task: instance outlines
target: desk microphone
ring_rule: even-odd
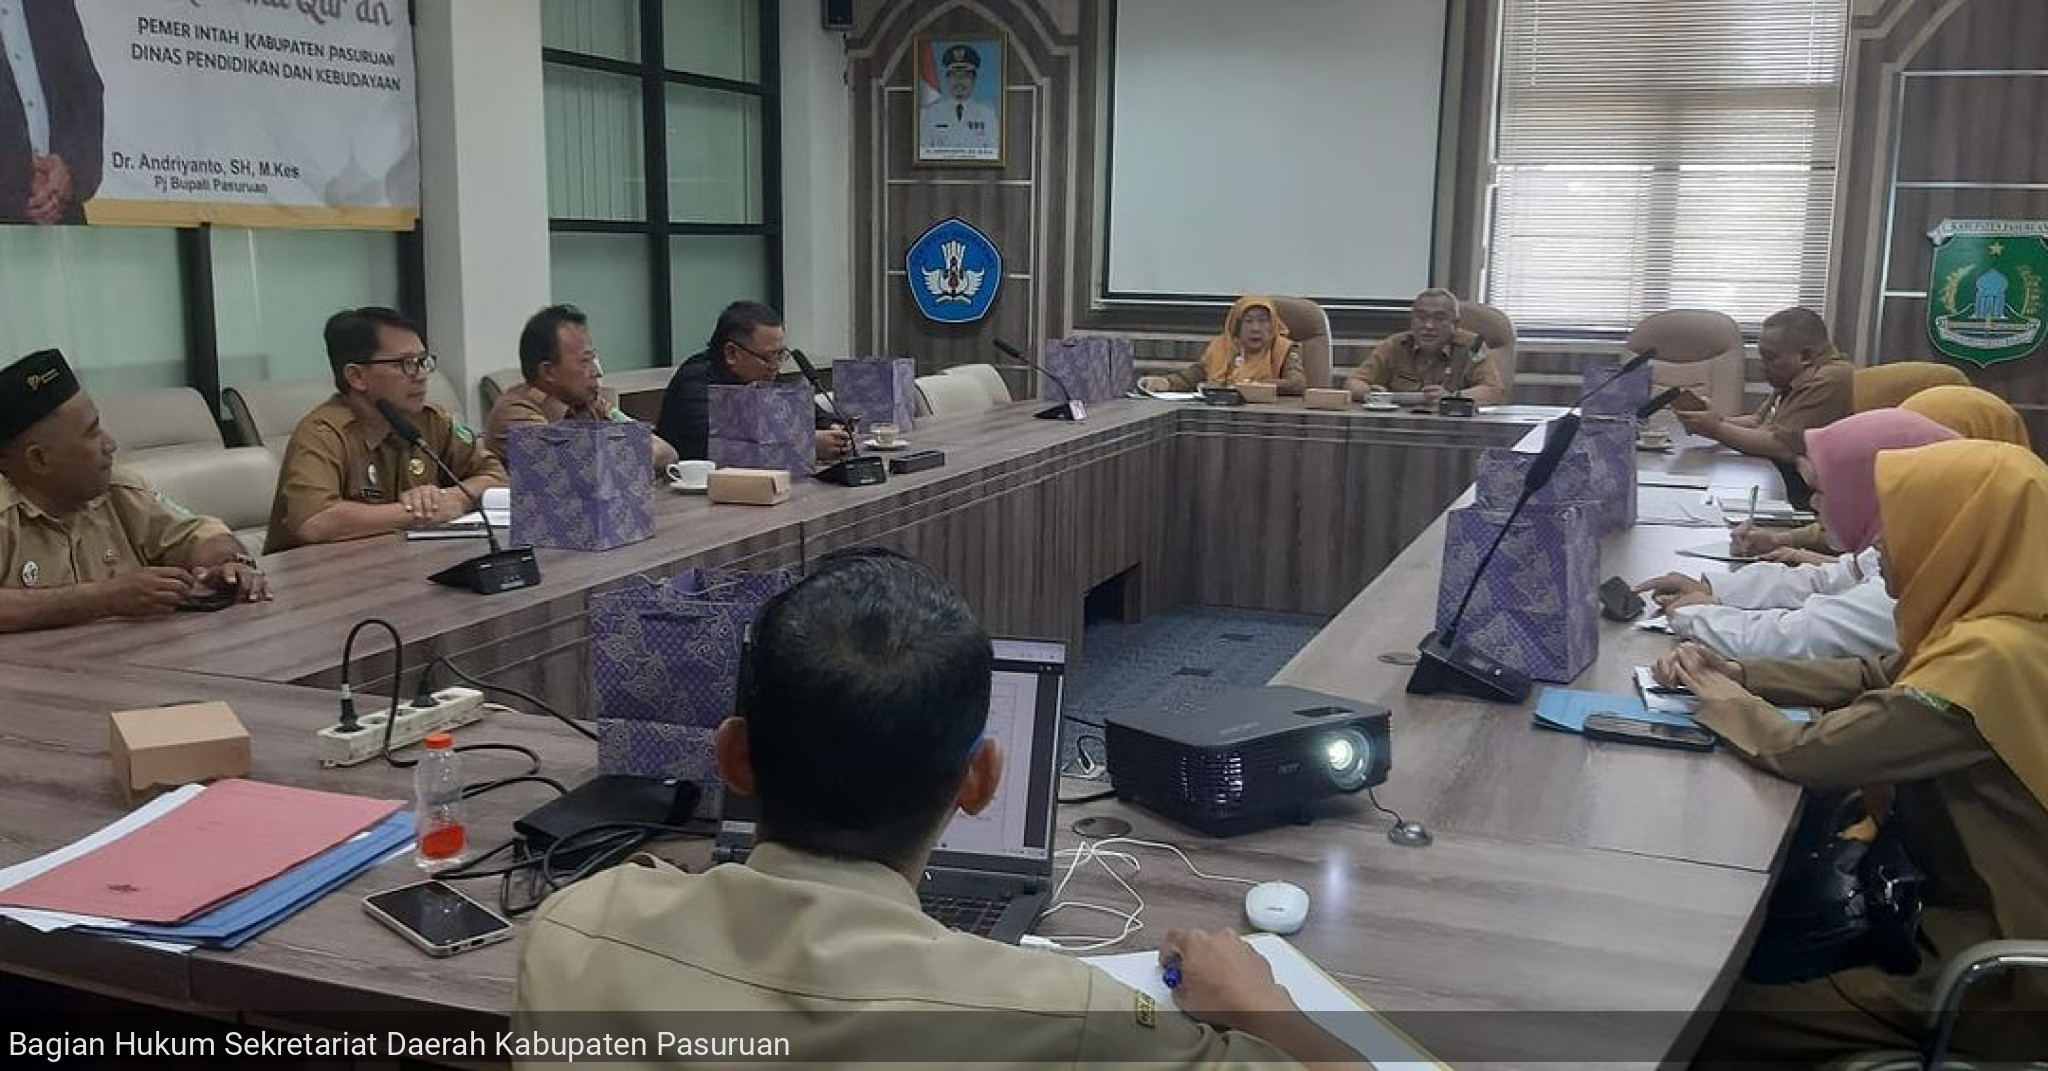
[[[845,418],[832,394],[826,390],[815,366],[801,350],[792,349],[788,352],[818,397],[823,398],[831,414],[848,433],[851,444],[849,456],[841,462],[819,471],[813,475],[819,481],[847,487],[870,486],[886,483],[887,469],[881,458],[862,455],[859,450],[858,421]]]
[[[387,400],[376,401],[376,408],[392,429],[407,445],[425,454],[481,516],[491,551],[434,574],[428,579],[445,586],[466,588],[484,595],[534,586],[542,579],[532,546],[503,549],[487,511],[440,455],[425,443],[421,432],[408,416]]]
[[[1033,415],[1039,419],[1079,421],[1085,419],[1085,408],[1082,403],[1073,400],[1073,393],[1060,377],[1028,357],[1017,347],[1001,339],[996,339],[992,341],[995,348],[1027,368],[1043,375],[1057,386],[1068,400],[1056,406],[1038,412]]]
[[[1549,482],[1580,429],[1581,419],[1577,409],[1610,385],[1653,360],[1655,350],[1647,350],[1635,356],[1574,403],[1572,410],[1548,424],[1544,445],[1525,476],[1524,487],[1502,527],[1476,567],[1454,614],[1443,629],[1430,632],[1419,646],[1419,659],[1406,688],[1409,693],[1427,695],[1446,690],[1492,701],[1518,703],[1526,700],[1532,687],[1529,677],[1457,641],[1457,635],[1463,616],[1498,549],[1529,500]]]

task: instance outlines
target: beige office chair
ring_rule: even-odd
[[[1304,372],[1308,388],[1324,388],[1332,386],[1332,345],[1330,324],[1326,311],[1319,305],[1306,299],[1275,296],[1273,300],[1276,310],[1294,342],[1300,345]]]
[[[479,382],[479,390],[483,413],[488,414],[505,391],[524,382],[524,375],[519,367],[498,370],[484,375]]]
[[[1504,312],[1493,306],[1478,302],[1460,302],[1458,327],[1478,335],[1486,351],[1492,354],[1499,368],[1503,384],[1503,404],[1512,401],[1514,391],[1517,340],[1513,322]]]
[[[1967,375],[1955,367],[1937,362],[1903,361],[1855,369],[1852,380],[1852,410],[1858,413],[1874,409],[1897,407],[1920,391],[1943,385],[1970,385]]]
[[[1708,310],[1681,309],[1656,313],[1640,321],[1623,342],[1626,349],[1634,354],[1653,347],[1658,355],[1651,363],[1653,390],[1660,391],[1675,386],[1686,386],[1706,399],[1713,410],[1724,416],[1737,416],[1746,411],[1744,363],[1748,352],[1738,324],[1724,313]]]
[[[116,463],[142,477],[151,487],[190,512],[222,520],[254,554],[260,551],[278,473],[277,459],[259,447],[227,447],[202,395],[189,387],[96,398],[103,424],[119,445]]]
[[[997,368],[990,364],[978,363],[951,367],[943,370],[943,374],[964,377],[979,383],[988,395],[992,406],[1010,405],[1014,399],[1007,382]]]
[[[242,444],[262,446],[280,459],[292,433],[303,418],[335,393],[331,380],[298,380],[247,384],[223,390],[223,404]],[[429,380],[428,400],[464,423],[468,422],[451,382],[438,372]]]
[[[979,413],[993,408],[992,400],[982,384],[969,377],[940,374],[916,378],[915,383],[924,415],[940,417]]]

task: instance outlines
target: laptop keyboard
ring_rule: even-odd
[[[989,936],[1008,907],[1008,900],[929,894],[920,894],[921,906],[926,914],[952,929],[979,936]]]

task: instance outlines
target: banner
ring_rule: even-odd
[[[419,212],[419,161],[410,0],[15,0],[0,6],[0,223],[181,225],[205,222],[251,227],[411,229]]]

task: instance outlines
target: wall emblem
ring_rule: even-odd
[[[906,259],[906,269],[916,306],[927,319],[940,323],[959,324],[976,322],[987,315],[999,291],[1003,276],[1003,259],[993,243],[977,229],[957,218],[949,218],[932,227],[912,245]]]
[[[1928,334],[1936,350],[1947,356],[1985,366],[2024,357],[2038,350],[2044,339],[2044,281],[2048,281],[2048,221],[1946,220],[1928,235],[1936,245],[1929,288]]]

